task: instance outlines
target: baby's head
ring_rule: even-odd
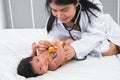
[[[33,70],[32,66],[30,62],[32,61],[33,57],[28,57],[23,59],[22,59],[19,64],[17,68],[17,72],[18,74],[27,78],[31,77],[35,77],[39,75],[40,74],[35,74],[37,73],[33,72]]]
[[[47,60],[39,56],[35,56],[33,57],[28,57],[21,60],[17,68],[17,72],[18,74],[27,78],[31,77],[35,77],[43,74],[47,72],[48,68],[48,62],[46,61]]]

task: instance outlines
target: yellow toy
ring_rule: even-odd
[[[54,45],[52,45],[52,46],[48,48],[48,52],[51,53],[56,53],[57,49],[58,48]],[[63,41],[62,39],[61,44],[64,48],[65,43],[64,39]]]
[[[52,45],[52,46],[48,48],[48,52],[49,52],[48,58],[50,58],[52,55],[53,58],[57,56],[57,52],[56,54],[57,50],[57,47],[54,45]],[[64,39],[63,41],[62,39],[61,44],[64,48],[65,43]],[[69,61],[64,61],[61,65],[65,64],[65,63]]]

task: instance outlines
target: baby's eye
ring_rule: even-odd
[[[39,59],[36,60],[39,62]]]
[[[40,69],[41,71],[41,66]]]

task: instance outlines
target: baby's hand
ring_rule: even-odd
[[[37,46],[36,42],[33,42],[32,45],[32,52],[31,56],[36,56],[37,54]]]
[[[32,45],[32,50],[35,51],[36,50],[38,46],[36,42],[33,42]]]

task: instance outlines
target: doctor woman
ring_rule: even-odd
[[[78,60],[82,60],[86,58],[87,55],[90,55],[96,57],[100,57],[104,56],[115,55],[119,53],[120,51],[120,29],[119,25],[115,23],[115,22],[111,17],[110,15],[106,14],[103,13],[103,7],[100,1],[101,0],[46,0],[46,7],[49,12],[50,16],[47,22],[46,28],[48,35],[49,39],[53,39],[57,38],[61,40],[65,40],[69,38],[72,38],[74,41],[74,36],[75,37],[79,38],[76,40],[70,45],[66,45],[64,48],[64,49],[66,53],[66,59],[69,60],[73,58]],[[49,46],[50,44],[50,42],[46,40],[39,42],[39,52],[45,51]]]

